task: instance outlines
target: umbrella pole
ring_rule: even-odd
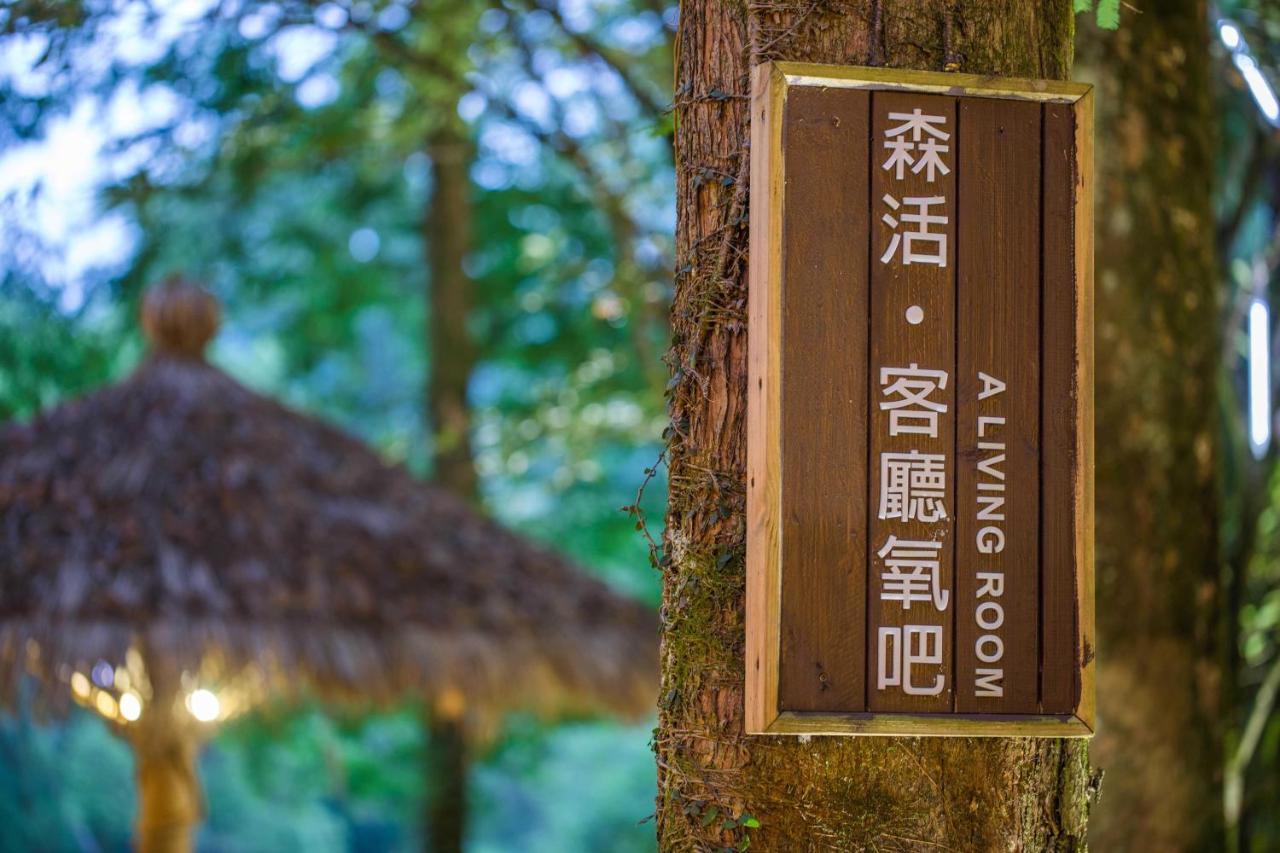
[[[426,847],[427,853],[462,853],[465,828],[467,804],[467,759],[465,727],[462,717],[428,711],[426,725],[428,734],[427,755],[427,775],[428,789]]]
[[[192,849],[192,835],[203,815],[203,801],[196,765],[199,741],[189,721],[152,718],[139,726],[131,739],[135,755],[139,810],[136,824],[135,847],[138,853],[189,853]]]

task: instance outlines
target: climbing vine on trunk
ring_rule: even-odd
[[[693,0],[682,4],[676,62],[677,260],[670,384],[669,504],[663,556],[664,590],[660,723],[654,740],[659,770],[657,832],[663,850],[915,849],[938,844],[953,849],[1082,849],[1091,787],[1085,746],[1080,742],[1020,739],[925,739],[749,737],[743,733],[744,581],[749,85],[750,68],[769,59],[899,67],[1062,79],[1070,71],[1073,28],[1071,0],[1031,4],[1018,0],[978,0],[931,3]]]

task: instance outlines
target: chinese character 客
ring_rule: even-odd
[[[903,122],[897,126],[886,129],[884,147],[892,153],[882,165],[883,170],[895,170],[896,179],[903,180],[905,167],[909,166],[915,175],[925,170],[927,181],[934,182],[936,174],[948,175],[951,169],[941,160],[941,155],[949,152],[949,146],[944,144],[949,138],[950,134],[934,126],[946,123],[946,116],[924,115],[919,107],[909,113],[889,112],[889,120]],[[912,153],[920,154],[917,160]],[[912,138],[907,138],[909,132]]]
[[[916,450],[906,453],[885,452],[881,454],[881,469],[879,515],[881,519],[896,518],[906,522],[914,520],[930,523],[947,518],[944,500],[946,482],[944,454],[923,454]]]
[[[912,668],[918,664],[924,666],[939,666],[943,663],[942,642],[942,626],[907,625],[902,627],[888,626],[880,627],[878,633],[878,663],[877,690],[883,690],[887,687],[901,686],[904,693],[911,695],[936,695],[942,692],[945,684],[945,675],[937,674],[933,686],[917,686],[913,681]]]
[[[928,212],[932,206],[945,204],[943,196],[917,197],[905,197],[900,201],[887,193],[882,200],[895,212],[905,205],[909,209],[915,207],[917,212],[904,212],[899,217],[890,212],[882,215],[882,221],[894,229],[890,244],[879,260],[888,264],[902,246],[902,264],[907,265],[914,263],[933,264],[941,268],[947,267],[947,234],[944,227],[950,222],[948,216]],[[917,227],[899,234],[900,221]],[[929,230],[932,225],[942,226],[944,230],[937,232]]]
[[[936,438],[938,434],[938,414],[947,412],[946,403],[929,400],[933,391],[946,389],[948,376],[945,371],[921,369],[913,362],[908,368],[882,367],[880,373],[883,397],[898,398],[879,401],[879,409],[890,413],[889,434],[895,436],[906,434],[921,434]]]
[[[949,602],[949,591],[941,586],[939,554],[942,543],[929,541],[900,540],[891,534],[877,555],[884,560],[885,570],[881,576],[881,600],[901,603],[903,610],[909,610],[914,603],[932,603],[940,611],[945,611]]]

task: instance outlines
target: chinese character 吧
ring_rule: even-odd
[[[933,686],[918,686],[914,683],[912,669],[917,665],[932,667],[941,665],[943,661],[942,642],[942,626],[907,625],[902,627],[890,626],[880,627],[878,633],[878,659],[877,690],[883,690],[887,687],[901,686],[904,693],[911,695],[938,695],[944,688],[946,677],[942,674],[936,674]]]

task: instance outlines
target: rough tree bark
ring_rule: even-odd
[[[1141,13],[1127,14],[1116,33],[1096,33],[1082,40],[1082,60],[1098,77],[1097,360],[1097,573],[1099,656],[1098,688],[1099,732],[1092,757],[1108,776],[1089,836],[1099,849],[1161,851],[1218,849],[1222,848],[1220,707],[1222,638],[1217,617],[1220,598],[1217,473],[1220,459],[1218,398],[1224,283],[1215,259],[1212,196],[1215,145],[1206,6],[1202,0],[1142,3]]]
[[[769,58],[1065,79],[1071,67],[1073,27],[1071,0],[1031,3],[1020,0],[876,0],[852,2],[837,0],[688,0],[682,5],[676,66],[677,272],[673,320],[669,509],[665,548],[660,724],[654,740],[659,769],[657,832],[663,850],[712,850],[740,847],[748,837],[753,850],[877,849],[1070,850],[1083,847],[1091,786],[1085,744],[1063,740],[748,737],[743,734],[743,640],[746,368],[748,105],[750,67]]]

